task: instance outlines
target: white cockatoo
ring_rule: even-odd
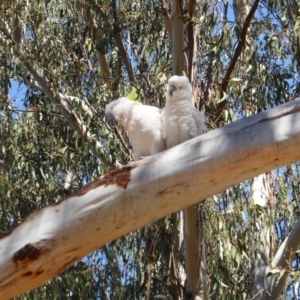
[[[192,100],[193,93],[191,84],[186,76],[172,76],[168,81],[168,88],[166,96],[166,105],[162,112],[162,128],[163,136],[165,140],[167,149],[168,149],[195,137],[205,132],[206,131],[205,118],[193,105]],[[198,232],[203,229],[198,226],[202,226],[198,221],[198,211],[193,205],[184,210],[185,246],[187,284],[188,290],[196,291],[197,289],[191,280],[199,270],[200,259],[198,251],[201,247],[202,242],[199,238]]]
[[[205,118],[202,113],[193,106],[192,99],[192,87],[187,77],[174,75],[168,81],[168,88],[166,96],[166,105],[162,112],[162,127],[163,137],[165,140],[167,149],[168,149],[186,141],[199,135],[206,131]]]
[[[106,106],[105,110],[105,114],[108,121],[112,120],[116,120],[127,132],[132,145],[134,160],[136,161],[144,157],[153,155],[165,150],[165,143],[162,136],[161,110],[159,108],[152,106],[144,105],[139,102],[131,100],[126,97],[122,97],[113,101]]]

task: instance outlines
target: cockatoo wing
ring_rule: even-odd
[[[141,105],[132,107],[132,116],[131,121],[129,125],[128,132],[129,138],[131,139],[132,143],[135,160],[147,156],[153,155],[165,150],[165,144],[162,135],[162,131],[161,110],[157,107],[145,105]]]
[[[138,102],[122,97],[112,102],[106,107],[105,112],[107,116],[112,117],[122,125],[127,132],[132,144],[134,160],[138,160],[142,157],[153,155],[162,151],[165,150],[165,144],[162,137],[161,112],[159,108],[152,106],[144,105]]]
[[[207,130],[205,123],[205,118],[204,116],[197,108],[193,107],[192,114],[193,117],[196,123],[197,129],[197,136],[206,132]]]

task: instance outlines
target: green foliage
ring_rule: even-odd
[[[78,190],[84,185],[113,167],[117,159],[122,165],[130,161],[129,140],[124,132],[111,129],[105,122],[103,113],[106,104],[120,96],[125,96],[133,85],[131,95],[144,103],[162,107],[164,103],[166,81],[172,74],[172,48],[165,20],[171,12],[171,1],[82,1],[88,6],[85,12],[79,1],[33,1],[24,4],[20,16],[25,33],[21,47],[25,57],[18,56],[14,47],[0,46],[0,232],[4,233],[20,224],[28,215]],[[239,184],[205,202],[205,237],[210,299],[251,299],[251,265],[258,257],[254,249],[261,241],[256,232],[260,230],[261,219],[265,220],[264,226],[272,230],[271,256],[272,257],[299,217],[300,169],[298,163],[272,173],[273,202],[263,209],[259,209],[252,203],[248,183]],[[122,238],[91,254],[43,286],[17,298],[20,299],[147,299],[147,283],[151,282],[149,299],[164,297],[177,299],[184,294],[185,287],[175,275],[179,265],[184,265],[184,259],[176,244],[174,233],[179,226],[176,214]],[[227,102],[221,126],[299,97],[299,31],[299,10],[292,9],[278,1],[262,1],[251,23],[242,52],[232,73],[225,94]],[[181,18],[185,23],[185,29],[192,23],[196,32],[195,82],[197,106],[205,113],[210,130],[216,127],[215,118],[217,103],[221,101],[220,88],[240,37],[241,26],[234,15],[232,2],[205,1],[197,6],[198,18],[193,20],[186,14]],[[79,115],[94,140],[99,142],[114,164],[108,165],[94,155],[87,143],[70,128],[68,121],[44,93],[24,84],[27,74],[24,59],[43,71],[43,78],[52,91],[79,98],[93,111],[92,116],[80,115],[78,102],[70,104],[72,114]],[[17,1],[6,1],[1,2],[0,38],[9,40],[4,23],[10,24],[12,8]],[[285,299],[295,299],[293,288],[299,274],[299,254],[297,253],[291,269],[287,290],[283,292]],[[116,38],[119,33],[135,77],[135,84],[131,81],[129,69]],[[8,95],[12,82],[18,82],[21,91],[17,100]],[[99,54],[104,54],[110,74],[106,77],[99,59]]]

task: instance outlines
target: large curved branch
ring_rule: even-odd
[[[237,46],[233,57],[227,70],[222,82],[221,87],[220,96],[221,100],[226,92],[230,79],[230,77],[234,69],[238,59],[241,53],[246,40],[247,31],[250,25],[250,23],[254,15],[259,3],[259,0],[255,0],[255,1],[244,23],[241,33],[240,39]],[[217,108],[215,119],[215,122],[219,122],[221,118],[222,113],[226,105],[227,100],[223,100],[218,103]]]
[[[161,153],[113,171],[87,185],[76,193],[56,204],[32,214],[19,226],[0,239],[0,299],[6,300],[44,283],[64,270],[90,252],[128,233],[157,220],[171,213],[184,209],[233,185],[275,168],[295,162],[300,160],[300,99],[277,107],[202,135]]]

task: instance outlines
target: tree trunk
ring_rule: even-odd
[[[181,71],[186,71],[186,67],[184,63],[184,24],[182,19],[179,19],[180,16],[182,16],[181,8],[179,0],[173,0],[172,7],[172,59],[173,57],[172,65],[172,69],[173,75],[183,75]]]
[[[300,99],[294,101],[207,133],[161,153],[113,171],[87,185],[75,194],[53,205],[32,214],[19,226],[2,237],[0,241],[0,299],[9,299],[44,283],[64,270],[90,252],[128,233],[170,214],[188,207],[235,184],[271,170],[300,160]]]
[[[269,178],[270,174],[262,174],[258,176],[253,178],[251,186],[251,192],[254,206],[255,205],[266,208],[260,212],[260,214],[256,220],[256,225],[258,229],[258,232],[253,233],[253,250],[255,254],[255,259],[252,266],[252,284],[253,288],[251,289],[252,299],[255,300],[260,300],[267,299],[266,286],[267,288],[267,271],[270,259],[270,224],[272,224],[269,219],[271,214],[266,213],[267,207],[268,202],[271,202],[272,192],[271,194],[270,180],[267,180],[267,175]]]

